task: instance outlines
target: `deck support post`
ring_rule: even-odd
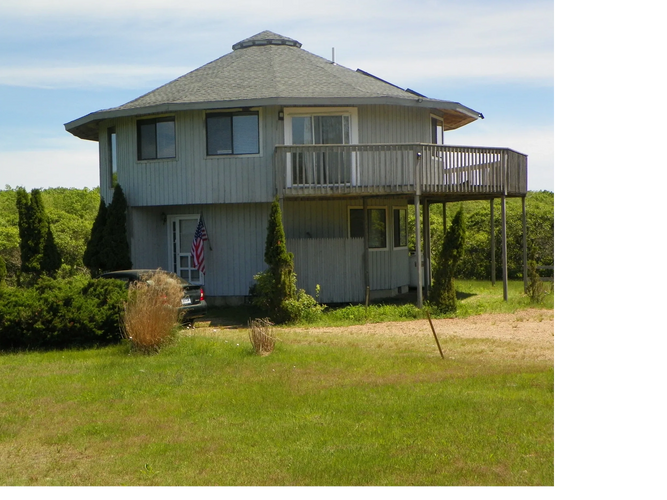
[[[365,292],[369,290],[370,284],[370,279],[369,236],[368,211],[368,201],[366,197],[362,198],[363,214],[364,247],[364,252],[363,256],[364,260],[364,282]]]
[[[503,195],[501,198],[501,214],[502,226],[501,230],[502,238],[502,251],[503,273],[503,295],[504,301],[508,302],[508,276],[507,261],[507,242],[506,219],[506,197]]]
[[[522,199],[522,215],[523,235],[522,239],[523,249],[523,273],[524,289],[524,293],[527,293],[528,288],[527,265],[527,229],[526,206],[526,197],[524,196],[520,199]]]
[[[421,309],[423,305],[423,273],[421,264],[422,262],[421,248],[420,205],[420,196],[417,192],[414,197],[415,215],[415,245],[417,272],[418,276],[417,287],[417,307]]]
[[[491,283],[494,287],[496,283],[496,256],[495,252],[496,248],[495,241],[495,224],[494,205],[494,201],[493,197],[490,201],[490,233],[491,267]]]
[[[429,298],[431,283],[431,248],[430,225],[430,204],[427,198],[423,201],[424,209],[423,213],[424,221],[424,232],[425,276],[426,281],[425,286],[425,295],[427,299]]]

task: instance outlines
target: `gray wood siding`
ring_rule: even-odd
[[[205,255],[207,271],[205,282],[206,295],[215,296],[243,296],[248,295],[249,288],[253,282],[253,276],[266,268],[264,261],[264,248],[267,222],[270,208],[270,204],[232,204],[224,205],[149,207],[131,207],[128,228],[133,264],[135,268],[159,268],[172,270],[169,254],[170,229],[164,221],[168,215],[197,215],[203,213],[211,249],[205,243]]]
[[[350,207],[362,208],[362,199],[335,199],[323,201],[284,201],[283,210],[283,221],[287,240],[313,239],[318,240],[348,238],[348,211]],[[409,261],[407,248],[393,248],[393,208],[407,208],[407,200],[398,198],[379,198],[369,200],[369,208],[381,207],[387,209],[387,249],[371,249],[369,255],[371,290],[384,290],[393,289],[409,284]],[[306,264],[303,269],[307,272],[312,269],[317,269],[316,264]],[[312,280],[310,276],[303,277],[309,284]],[[332,269],[328,264],[320,263],[327,269]]]
[[[358,107],[359,121],[359,143],[364,144],[371,144],[431,142],[430,119],[431,115],[430,110],[426,109],[400,106],[372,106],[367,105]]]
[[[273,173],[273,156],[275,144],[283,142],[283,122],[278,120],[278,107],[271,107],[260,110],[260,155],[232,157],[206,157],[206,144],[205,111],[175,112],[176,144],[176,158],[160,160],[137,161],[137,135],[135,118],[125,118],[106,123],[100,129],[100,185],[103,193],[109,192],[107,147],[107,127],[115,125],[117,134],[118,178],[130,206],[147,206],[229,203],[270,202],[275,194],[275,185]]]
[[[284,122],[278,119],[279,106],[261,108],[260,115],[260,138],[261,148],[259,156],[224,157],[206,157],[205,111],[174,112],[176,132],[176,159],[137,161],[137,118],[133,117],[107,121],[101,124],[99,138],[100,184],[102,196],[109,202],[111,194],[107,128],[116,126],[118,179],[131,206],[182,205],[200,203],[233,203],[270,202],[275,194],[273,165],[274,145],[284,144]],[[359,106],[359,143],[395,143],[430,142],[430,110],[397,106],[366,106]]]
[[[325,303],[350,302],[363,302],[365,294],[363,266],[363,238],[326,238],[324,239],[287,239],[287,245],[288,251],[293,252],[295,259],[295,272],[297,276],[297,287],[303,289],[312,296],[316,296],[316,285],[320,286],[319,301]]]

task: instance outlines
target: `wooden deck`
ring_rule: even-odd
[[[278,189],[287,198],[346,196],[419,195],[464,199],[481,199],[505,196],[524,196],[527,191],[527,156],[510,149],[496,148],[447,146],[415,143],[411,144],[308,145],[276,145],[275,162]]]

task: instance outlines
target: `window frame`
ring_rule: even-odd
[[[393,224],[392,228],[393,234],[393,249],[408,249],[408,220],[407,207],[393,207]],[[400,219],[398,223],[399,227],[397,232],[397,218],[396,220],[397,212],[403,211],[405,215],[405,228],[404,226],[405,245],[400,245]]]
[[[262,126],[261,128],[262,116],[261,109],[256,109],[252,108],[250,109],[219,110],[204,112],[204,119],[205,147],[205,157],[213,159],[228,157],[258,157],[262,155]],[[235,153],[233,149],[234,147],[234,133],[233,116],[257,116],[257,152],[249,153]],[[231,116],[231,135],[232,153],[226,153],[210,154],[209,149],[209,125],[208,118],[217,116]]]
[[[430,138],[431,144],[444,145],[444,121],[443,117],[432,114],[430,116]],[[439,124],[440,129],[439,133],[439,137],[435,137],[436,141],[433,143],[434,135],[438,135],[437,128]],[[437,124],[433,122],[440,122]]]
[[[187,253],[180,247],[180,234],[174,237],[174,224],[176,224],[180,232],[180,222],[184,220],[190,220],[199,221],[200,214],[177,214],[177,215],[167,215],[167,247],[169,262],[168,266],[170,271],[185,279],[194,285],[204,285],[205,277],[203,273],[199,272],[199,280],[191,280],[192,269],[196,269],[191,266],[192,262],[191,247],[187,248]],[[187,254],[190,266],[185,268],[180,266],[180,259]],[[181,273],[183,269],[188,269],[188,277],[183,277]],[[193,231],[191,244],[194,239],[194,233]]]
[[[294,145],[293,140],[292,118],[297,117],[334,116],[347,116],[349,121],[349,145],[359,144],[358,107],[286,107],[283,109],[284,137],[284,145]],[[350,185],[356,186],[358,177],[358,169],[356,153],[351,153],[350,176]],[[288,155],[286,159],[286,187],[293,187],[293,166],[292,155]]]
[[[108,180],[110,188],[113,189],[118,182],[117,176],[118,172],[117,168],[118,164],[117,145],[117,132],[115,126],[111,126],[107,128],[107,151],[108,173],[109,173]],[[114,180],[114,174],[116,177]]]
[[[177,149],[176,145],[177,141],[176,120],[175,115],[169,115],[167,116],[161,116],[137,119],[136,122],[137,144],[137,161],[142,162],[156,161],[173,160],[177,159]],[[173,156],[159,156],[159,152],[157,126],[158,123],[165,123],[169,122],[173,123],[173,146],[174,152]],[[142,135],[141,131],[142,125],[154,125],[155,141],[155,158],[146,157],[142,157]]]
[[[387,221],[388,217],[388,206],[371,206],[367,207],[369,220],[368,222],[369,232],[369,251],[387,251],[389,248],[389,234]],[[370,246],[372,225],[370,220],[372,211],[384,211],[384,246],[378,247]],[[352,210],[359,210],[363,211],[363,207],[355,206],[350,206],[348,209],[348,237],[353,239],[352,232]],[[358,235],[353,237],[359,237]],[[361,237],[363,238],[363,233]]]

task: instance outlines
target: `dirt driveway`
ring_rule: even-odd
[[[434,327],[446,355],[456,352],[499,358],[554,362],[554,310],[528,309],[511,314],[485,314],[462,319],[441,319],[433,320]],[[415,348],[439,355],[428,320],[415,320],[403,322],[377,323],[344,327],[300,328],[287,327],[277,329],[276,334],[289,342],[308,343],[326,343],[330,342],[375,347],[381,349],[391,346]]]

